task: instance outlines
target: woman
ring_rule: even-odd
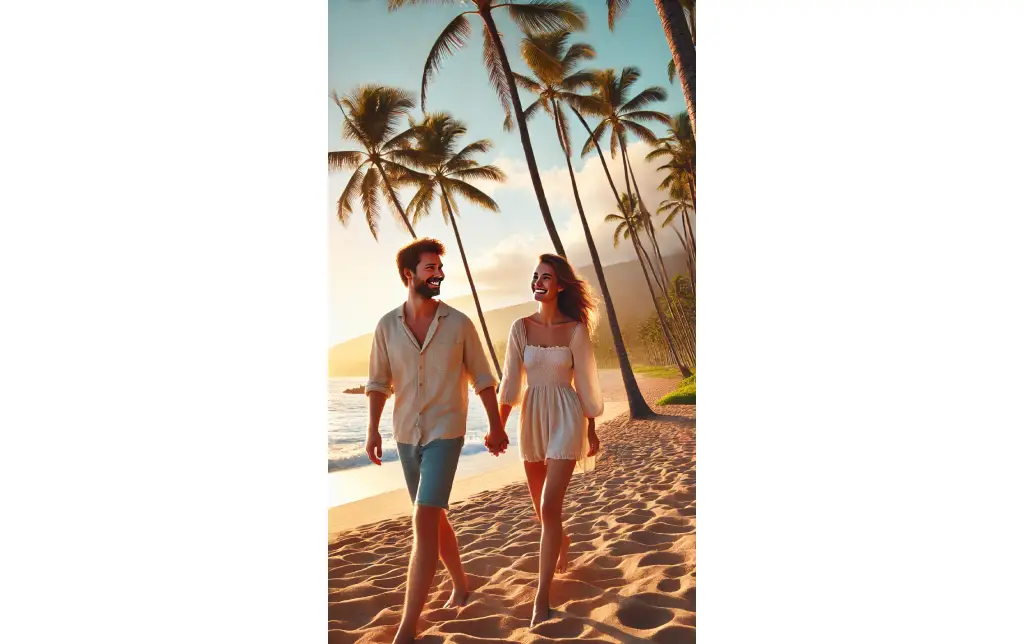
[[[561,255],[543,254],[540,258],[531,284],[535,299],[539,304],[537,313],[515,321],[510,330],[500,391],[501,419],[504,426],[513,407],[521,402],[519,426],[519,447],[533,504],[542,526],[538,586],[531,625],[546,620],[550,615],[549,594],[554,571],[566,571],[569,539],[564,533],[562,521],[563,499],[575,466],[579,463],[584,471],[591,469],[600,444],[593,420],[604,411],[591,337],[596,326],[597,304],[587,284]],[[523,392],[523,373],[528,385]]]

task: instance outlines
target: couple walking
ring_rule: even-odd
[[[488,415],[489,430],[483,442],[495,457],[506,450],[509,443],[505,427],[511,409],[520,403],[519,444],[533,506],[542,526],[538,582],[531,626],[548,619],[550,588],[555,571],[566,571],[569,540],[562,526],[563,499],[575,466],[590,470],[600,445],[593,420],[604,411],[591,338],[598,309],[587,285],[562,256],[542,254],[531,283],[538,312],[514,322],[510,331],[499,398],[495,379],[471,319],[437,299],[444,276],[442,258],[446,249],[437,239],[418,239],[402,248],[395,258],[399,274],[409,293],[404,304],[383,316],[377,326],[370,354],[368,383],[369,417],[366,453],[372,462],[380,466],[383,446],[378,424],[387,398],[394,392],[394,436],[413,507],[414,542],[408,570],[403,616],[394,643],[412,642],[440,558],[454,585],[446,607],[465,605],[471,589],[461,563],[456,534],[447,516],[448,503],[466,430],[469,384],[480,397]]]

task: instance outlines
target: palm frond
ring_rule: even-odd
[[[491,86],[498,95],[500,102],[505,114],[504,128],[509,132],[514,126],[512,116],[511,91],[515,90],[510,87],[501,62],[500,53],[497,48],[501,47],[501,42],[495,42],[489,31],[485,27],[483,52],[484,64],[487,69]]]
[[[621,105],[624,96],[628,93],[629,88],[640,78],[640,69],[634,66],[627,66],[622,69],[619,76],[616,89],[618,94],[615,98],[615,105]]]
[[[380,189],[380,174],[376,167],[371,167],[366,173],[361,183],[360,190],[361,201],[366,218],[367,224],[374,239],[378,238],[380,211],[379,195]]]
[[[450,176],[464,181],[475,180],[482,180],[498,182],[503,182],[507,178],[504,172],[499,168],[492,165],[481,166],[462,169],[451,173]]]
[[[411,218],[413,224],[418,224],[421,218],[428,216],[435,196],[435,181],[427,181],[422,184],[407,206],[407,213]]]
[[[629,121],[622,121],[623,126],[631,133],[644,142],[652,145],[656,143],[657,139],[656,135],[649,129],[639,124]]]
[[[532,72],[542,81],[552,85],[556,84],[563,74],[561,54],[568,36],[568,31],[562,30],[551,33],[529,33],[520,43],[520,53],[522,58]],[[527,88],[535,93],[539,93],[538,89]]]
[[[621,112],[631,112],[642,109],[654,102],[665,101],[667,98],[667,92],[662,88],[657,86],[653,86],[645,89],[621,107]],[[668,123],[672,120],[668,118]]]
[[[549,111],[547,103],[545,99],[541,98],[536,101],[523,110],[524,119],[528,122],[530,120],[538,113],[542,110]]]
[[[668,64],[667,69],[668,78],[671,83],[674,83],[676,79],[676,72],[675,67],[674,60],[669,60]]]
[[[586,43],[579,42],[571,45],[566,52],[563,58],[563,64],[567,70],[574,68],[576,64],[583,60],[591,60],[596,57],[596,51],[593,46]]]
[[[569,92],[576,92],[588,87],[592,86],[594,78],[594,72],[591,70],[581,70],[563,78],[560,84],[562,89]]]
[[[340,171],[354,169],[360,165],[364,153],[356,151],[329,151],[328,156],[328,171]]]
[[[430,81],[436,74],[444,60],[453,56],[456,50],[465,46],[472,32],[470,23],[464,14],[460,14],[447,25],[433,45],[428,55],[424,69],[421,87],[421,107],[426,110],[426,97],[427,87]],[[393,10],[390,5],[401,0],[389,0],[389,10]]]
[[[492,149],[493,145],[491,141],[487,139],[482,139],[469,144],[451,158],[448,163],[449,167],[467,162],[471,161],[472,157],[478,154],[484,154],[488,152]]]
[[[452,5],[459,3],[461,0],[388,0],[388,11],[391,12],[406,6],[425,4]]]
[[[353,211],[351,204],[352,196],[361,190],[361,185],[364,178],[364,174],[362,168],[357,168],[343,190],[339,198],[337,206],[337,215],[340,221],[343,225],[347,226],[349,221],[350,216]]]
[[[499,211],[498,205],[493,199],[477,188],[463,181],[455,179],[449,179],[444,181],[445,188],[450,191],[451,196],[458,195],[477,206],[496,212]]]
[[[339,105],[345,114],[345,135],[360,141],[367,150],[378,149],[396,134],[401,121],[416,105],[413,95],[400,88],[371,84],[358,87],[340,100]]]
[[[608,12],[608,25],[609,31],[614,31],[615,24],[630,5],[630,0],[606,0]]]
[[[525,32],[550,32],[560,30],[581,31],[585,30],[587,22],[586,14],[581,8],[570,2],[559,0],[533,0],[528,3],[506,4],[510,18]]]
[[[513,75],[517,86],[534,94],[540,94],[543,90],[543,86],[530,77],[514,72]]]

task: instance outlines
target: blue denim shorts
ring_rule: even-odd
[[[447,510],[458,462],[464,442],[464,437],[449,439],[436,439],[424,445],[397,443],[398,453],[410,496],[411,501],[415,504],[442,508]]]

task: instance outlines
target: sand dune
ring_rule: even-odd
[[[553,619],[529,629],[538,562],[540,529],[523,482],[475,495],[451,507],[450,518],[458,535],[463,561],[473,589],[468,604],[461,608],[443,609],[451,586],[441,565],[421,620],[419,640],[427,643],[562,642],[695,642],[696,594],[695,407],[691,406],[656,408],[662,416],[652,421],[629,421],[625,414],[602,426],[603,453],[595,472],[573,477],[566,499],[566,529],[571,538],[569,571],[557,576],[552,587]],[[406,516],[343,532],[329,545],[329,641],[333,644],[390,642],[400,620],[411,539],[410,519]],[[648,379],[641,382],[649,402],[674,387],[678,382]]]

